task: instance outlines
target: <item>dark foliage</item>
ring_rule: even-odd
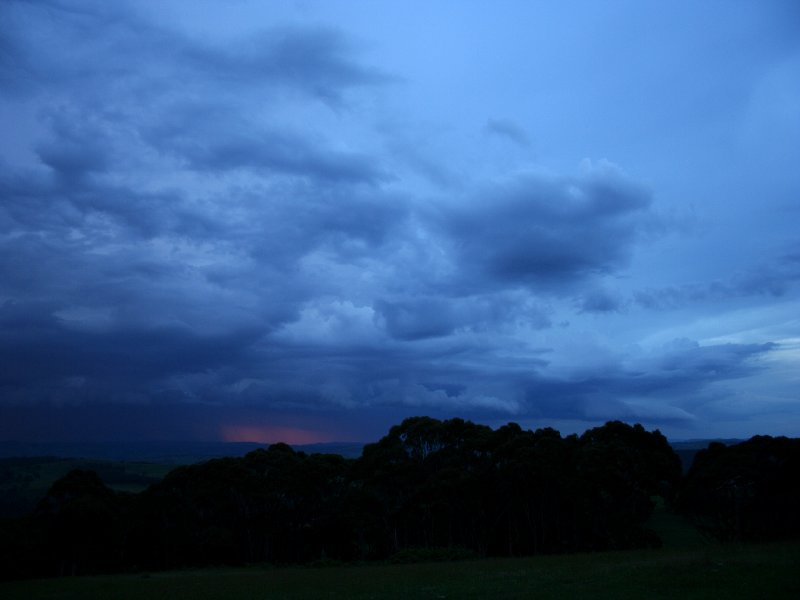
[[[800,538],[800,440],[782,437],[756,436],[745,442],[729,446],[716,442],[697,454],[676,502],[677,509],[691,517],[700,528],[720,540],[775,540]]]
[[[502,556],[658,546],[658,537],[643,527],[652,510],[652,495],[671,497],[680,480],[680,462],[662,434],[615,421],[582,434],[563,437],[555,429],[525,430],[511,423],[496,430],[459,419],[441,421],[424,416],[406,419],[355,460],[329,454],[306,454],[279,443],[238,458],[217,459],[173,470],[162,480],[138,495],[114,493],[94,472],[75,470],[56,482],[31,516],[1,524],[4,577],[46,576],[261,562],[329,564],[337,561],[450,559],[471,556]]]
[[[70,575],[116,571],[125,566],[125,539],[132,496],[116,493],[107,487],[94,471],[75,469],[54,483],[43,500],[38,505],[33,516],[41,546],[39,557],[43,564],[45,574]]]

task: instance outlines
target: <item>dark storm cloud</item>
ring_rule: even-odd
[[[396,405],[427,410],[458,410],[480,415],[525,413],[522,382],[547,364],[523,346],[517,359],[507,354],[514,342],[495,337],[518,326],[539,329],[551,326],[545,310],[524,289],[556,293],[624,265],[650,201],[647,194],[610,166],[589,169],[582,177],[567,179],[528,175],[500,184],[485,185],[467,208],[446,205],[436,211],[382,191],[369,166],[356,178],[330,175],[305,156],[290,169],[242,132],[245,146],[229,156],[224,151],[233,133],[248,127],[235,119],[190,111],[176,118],[177,127],[165,130],[161,116],[143,138],[151,148],[178,156],[204,175],[246,166],[259,176],[258,164],[271,160],[290,180],[253,180],[217,194],[214,212],[182,190],[146,191],[115,183],[115,174],[125,172],[124,141],[118,122],[72,109],[47,115],[48,136],[37,148],[44,170],[25,177],[6,169],[2,180],[13,200],[6,205],[9,220],[29,233],[5,240],[8,289],[21,299],[53,298],[52,304],[31,307],[31,314],[47,326],[28,338],[4,338],[7,349],[19,345],[15,390],[6,398],[78,399],[174,397],[208,402],[255,403],[292,407]],[[297,273],[301,262],[318,251],[335,258],[335,265],[366,265],[377,280],[395,273],[388,289],[354,289],[374,311],[369,343],[348,342],[346,330],[337,331],[334,349],[300,339],[288,343],[273,336],[296,321],[303,306],[326,294],[333,280],[309,281]],[[413,257],[430,255],[433,247],[440,248],[449,275],[440,277]],[[160,250],[164,243],[190,247],[204,267],[187,265],[181,255]],[[261,297],[260,306],[236,311],[235,306],[245,297]],[[370,183],[367,188],[353,188],[352,180]],[[214,264],[232,252],[233,262]]]
[[[447,288],[438,288],[439,296],[417,296],[379,299],[372,305],[378,317],[377,321],[392,338],[409,341],[447,336],[459,332],[484,333],[489,332],[500,333],[504,328],[527,327],[534,329],[544,329],[551,326],[550,318],[543,307],[531,302],[526,296],[505,291],[495,292],[485,292],[479,295],[462,297],[457,295],[449,295]],[[407,289],[411,292],[414,282],[419,286],[418,294],[426,291],[425,282],[409,280]]]
[[[601,165],[580,178],[555,180],[547,177],[522,176],[485,190],[468,204],[459,205],[440,215],[442,227],[451,237],[459,266],[470,276],[490,281],[497,285],[526,286],[541,290],[566,287],[596,275],[607,274],[625,265],[645,220],[650,199],[649,194],[608,165]]]
[[[18,65],[25,64],[31,83],[19,91],[35,96],[44,87],[56,96],[45,100],[38,119],[42,132],[33,146],[37,166],[0,165],[0,265],[2,312],[0,354],[4,402],[141,400],[156,401],[164,396],[224,401],[240,399],[240,381],[271,376],[271,389],[292,388],[295,375],[271,370],[269,345],[256,343],[271,331],[296,318],[299,307],[325,285],[298,275],[299,261],[316,252],[352,261],[375,252],[405,217],[404,203],[372,188],[386,177],[367,155],[331,149],[324,139],[274,128],[243,116],[250,101],[274,101],[278,88],[292,89],[341,108],[345,90],[386,80],[376,72],[355,63],[349,43],[333,30],[280,29],[225,47],[189,39],[144,22],[123,9],[105,4],[29,6],[16,3],[3,8],[24,33],[3,39],[3,76],[19,80]],[[214,93],[214,101],[197,101],[196,93],[222,85],[234,95]],[[240,168],[252,172],[248,177],[231,185],[217,179]],[[165,175],[185,177],[179,185],[157,181]],[[368,189],[354,189],[353,183],[366,183]],[[24,63],[8,59],[22,55]]]
[[[71,181],[81,179],[91,174],[103,173],[112,166],[112,157],[116,150],[114,142],[101,117],[94,111],[80,111],[62,108],[54,110],[52,109],[41,115],[49,134],[47,138],[39,141],[34,149],[41,162],[52,170],[54,174],[60,178]]]
[[[325,147],[325,143],[295,133],[268,128],[256,122],[246,120],[229,107],[196,104],[176,107],[145,135],[154,148],[173,155],[187,164],[190,169],[214,172],[245,168],[267,173],[281,173],[328,182],[359,183],[375,184],[388,178],[374,159],[362,154],[339,151]]]
[[[198,68],[210,68],[216,76],[225,81],[238,79],[243,82],[255,80],[278,81],[292,87],[303,89],[328,101],[339,102],[342,89],[357,86],[378,84],[389,81],[388,77],[375,70],[359,65],[352,60],[353,48],[344,36],[335,31],[323,29],[277,29],[257,35],[232,50],[208,49],[195,46],[189,54]]]
[[[668,423],[672,421],[691,420],[694,411],[702,407],[705,387],[716,382],[745,378],[764,369],[756,360],[777,348],[775,344],[727,344],[703,346],[689,340],[676,340],[659,355],[640,364],[618,365],[610,370],[606,365],[602,372],[589,372],[566,379],[541,378],[530,381],[526,387],[526,398],[531,414],[538,417],[590,420],[621,418],[626,419],[645,418],[653,422]],[[663,400],[666,404],[647,409],[643,399],[654,401]]]
[[[234,225],[226,229],[210,215],[184,205],[180,196],[139,194],[131,190],[81,180],[48,184],[31,177],[27,196],[15,190],[20,181],[12,177],[0,210],[0,219],[7,234],[0,239],[0,268],[3,297],[27,303],[48,300],[37,309],[49,315],[64,311],[65,319],[81,325],[117,328],[167,326],[171,323],[204,330],[215,327],[272,327],[294,315],[296,285],[284,278],[280,283],[283,293],[266,304],[244,311],[235,297],[264,285],[278,285],[278,276],[265,268],[255,275],[247,268],[250,285],[238,291],[211,281],[216,276],[236,277],[237,267],[231,260],[246,251],[256,252],[259,239],[253,235],[250,246],[232,248],[226,236],[240,233]]]
[[[120,242],[114,236],[153,238],[170,234],[217,245],[233,243],[253,255],[289,256],[293,260],[320,244],[331,244],[352,253],[354,244],[343,243],[345,237],[372,246],[398,216],[398,208],[355,192],[339,190],[339,184],[365,183],[373,186],[389,177],[373,158],[364,153],[335,149],[324,138],[273,126],[269,108],[282,101],[280,87],[300,91],[299,103],[319,97],[341,108],[347,89],[387,81],[379,72],[359,64],[350,41],[334,30],[281,28],[223,45],[188,37],[150,23],[119,4],[53,2],[45,5],[10,3],[2,8],[22,33],[9,38],[10,52],[25,57],[40,85],[53,95],[39,114],[47,134],[36,141],[35,152],[46,171],[6,169],[0,175],[7,200],[3,216],[27,227],[86,233],[92,242]],[[221,200],[214,209],[206,192],[202,203],[182,185],[156,186],[147,181],[154,169],[170,174],[193,168],[198,177],[221,177],[240,168],[252,171],[257,178],[219,192]],[[264,119],[253,118],[254,104],[268,113]],[[276,190],[270,175],[287,176]],[[130,231],[104,231],[108,222]],[[191,182],[196,189],[206,187],[206,182]],[[27,90],[34,96],[42,87]]]
[[[735,276],[731,285],[736,292],[743,294],[783,296],[800,281],[800,251],[796,247],[780,255],[769,263]]]
[[[277,28],[234,43],[220,44],[187,37],[143,19],[120,3],[91,2],[78,4],[57,2],[28,3],[5,2],[1,10],[4,23],[0,59],[0,78],[10,82],[13,89],[23,86],[29,91],[42,86],[70,86],[75,78],[81,78],[87,95],[98,91],[93,86],[104,87],[101,93],[128,93],[142,99],[160,96],[164,88],[178,85],[187,92],[220,86],[224,89],[264,87],[293,89],[341,106],[344,91],[356,87],[386,83],[390,78],[376,70],[363,66],[353,60],[355,49],[342,34],[334,30],[319,28]]]
[[[16,131],[26,152],[0,163],[0,405],[27,405],[40,418],[51,404],[95,406],[112,421],[113,404],[135,405],[174,428],[187,405],[203,413],[202,435],[215,436],[213,419],[280,418],[284,415],[362,415],[381,415],[381,426],[413,413],[476,418],[647,418],[691,421],[692,396],[717,383],[759,372],[755,359],[777,349],[769,344],[701,346],[692,343],[597,361],[575,325],[576,349],[559,346],[577,320],[601,328],[606,320],[627,318],[625,293],[614,286],[624,280],[631,257],[671,226],[656,214],[650,192],[609,162],[586,163],[578,176],[564,177],[514,165],[470,171],[458,149],[437,143],[430,131],[393,131],[377,106],[406,101],[383,97],[392,78],[372,66],[344,33],[327,28],[279,27],[224,41],[182,33],[119,3],[5,2],[0,13],[0,95],[25,99],[31,130]],[[656,288],[652,307],[682,295],[781,294],[799,279],[797,253],[788,252],[779,262],[731,279],[718,291]],[[483,133],[526,147],[530,142],[521,124],[491,119]],[[474,136],[480,120],[467,126]]]
[[[37,231],[47,234],[48,242],[54,243],[54,236],[73,236],[73,239],[61,239],[65,245],[75,247],[92,242],[108,242],[115,237],[124,239],[139,237],[150,238],[166,232],[191,233],[199,234],[211,232],[215,228],[208,216],[191,208],[180,193],[174,190],[148,192],[106,182],[89,176],[89,171],[102,168],[94,158],[95,150],[70,152],[58,144],[50,143],[40,152],[41,161],[51,170],[13,169],[0,164],[0,192],[4,200],[0,208],[0,219],[11,229],[19,227],[30,232]],[[123,227],[125,231],[115,231],[114,227]]]
[[[391,303],[380,301],[375,306],[385,321],[387,330],[392,337],[404,340],[414,340],[448,335],[457,326],[449,304],[445,299],[415,299],[410,301]]]
[[[166,326],[99,328],[82,328],[52,315],[52,306],[6,302],[0,309],[0,384],[6,402],[44,400],[81,401],[114,397],[122,399],[137,394],[145,398],[158,390],[158,383],[168,376],[184,373],[204,372],[232,362],[240,361],[246,349],[260,335],[258,331],[230,331],[215,335],[204,335],[178,325]]]
[[[501,360],[476,347],[448,344],[411,348],[394,347],[352,348],[349,352],[338,349],[276,347],[270,352],[275,377],[252,385],[245,393],[250,398],[273,398],[276,405],[291,406],[293,402],[308,406],[338,403],[345,407],[396,406],[417,407],[426,411],[455,410],[479,419],[505,418],[542,420],[567,419],[582,421],[617,419],[643,420],[654,425],[690,423],[706,401],[706,389],[712,383],[740,379],[760,372],[759,358],[776,348],[771,344],[732,344],[704,346],[685,340],[676,342],[654,357],[585,371],[561,379],[548,375],[546,353],[520,362]],[[332,381],[342,384],[342,388],[332,389],[325,386]]]
[[[800,253],[792,249],[779,255],[768,263],[737,272],[728,278],[716,280],[710,283],[692,283],[661,288],[640,290],[634,294],[635,301],[641,306],[651,309],[671,309],[684,307],[695,303],[708,302],[716,302],[745,297],[758,296],[782,297],[789,293],[800,281]]]
[[[484,346],[468,339],[427,339],[421,340],[402,340],[396,343],[382,341],[376,344],[340,344],[335,346],[290,344],[272,339],[264,343],[258,350],[263,358],[264,367],[246,385],[222,386],[210,393],[218,393],[225,389],[231,398],[238,397],[237,402],[266,402],[272,405],[287,407],[321,407],[335,405],[345,408],[371,409],[375,407],[417,407],[426,411],[455,410],[480,416],[488,414],[514,414],[521,407],[510,395],[519,396],[519,390],[514,389],[522,372],[530,374],[545,366],[547,362],[530,352],[523,358],[511,358],[507,351],[497,357]]]
[[[618,312],[623,309],[623,303],[619,297],[605,290],[598,289],[590,291],[580,296],[577,300],[577,305],[580,312],[585,313],[603,313]]]

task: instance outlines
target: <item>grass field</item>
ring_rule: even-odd
[[[5,600],[71,599],[164,600],[250,599],[430,599],[599,598],[764,599],[800,597],[800,543],[738,546],[710,546],[685,550],[660,550],[504,559],[406,565],[370,565],[321,568],[301,567],[224,569],[18,582],[0,584],[0,596]]]

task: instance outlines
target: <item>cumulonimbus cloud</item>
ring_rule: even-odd
[[[561,175],[524,168],[456,181],[461,169],[446,156],[416,155],[404,137],[383,132],[357,110],[385,90],[392,77],[369,65],[344,33],[332,29],[274,28],[226,46],[186,36],[114,4],[8,3],[0,7],[0,69],[1,93],[39,115],[25,159],[0,162],[0,402],[183,402],[206,406],[262,407],[262,412],[368,408],[510,416],[587,419],[628,415],[673,419],[693,413],[690,405],[651,408],[642,398],[664,400],[754,372],[756,359],[772,350],[768,344],[708,345],[663,352],[649,364],[612,357],[605,368],[559,375],[551,369],[552,339],[572,318],[617,316],[629,305],[608,280],[625,272],[656,217],[652,191],[609,162],[586,163],[579,175]],[[768,272],[729,285],[743,293],[797,280],[794,254]],[[487,130],[524,146],[528,140],[512,122],[490,121]],[[437,184],[430,195],[404,178],[410,162]],[[651,305],[667,302],[669,294],[658,292]],[[584,355],[563,358],[579,364]]]

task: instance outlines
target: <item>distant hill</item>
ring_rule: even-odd
[[[226,456],[242,456],[255,449],[269,445],[252,442],[51,442],[42,443],[25,442],[0,442],[0,458],[17,457],[43,457],[76,458],[121,461],[147,462],[176,465],[193,463]],[[332,442],[315,444],[292,446],[295,450],[310,453],[329,453],[338,454],[348,458],[358,458],[361,454],[365,444],[357,442]],[[697,451],[708,447],[709,443],[715,441],[730,445],[745,441],[740,439],[692,439],[688,440],[671,441],[670,444],[682,460],[684,471],[688,470]]]
[[[106,484],[117,491],[139,492],[162,478],[176,466],[197,463],[220,457],[241,456],[266,445],[255,443],[195,442],[24,443],[19,442],[0,442],[0,518],[18,517],[31,511],[53,483],[73,469],[94,470]],[[355,459],[362,454],[363,444],[342,442],[294,446],[296,450],[308,453],[332,453]]]
[[[706,449],[711,442],[720,442],[728,446],[740,443],[745,440],[740,439],[731,438],[727,439],[696,439],[676,441],[670,441],[670,444],[680,458],[682,463],[683,471],[685,474],[689,469],[698,451]]]
[[[220,457],[231,456],[242,456],[251,451],[269,445],[251,442],[58,442],[35,443],[31,442],[0,442],[0,458],[19,457],[37,457],[48,456],[52,457],[147,462],[170,464],[189,464]],[[295,450],[309,453],[334,453],[349,458],[355,458],[361,455],[364,444],[355,442],[335,442],[292,446]]]
[[[117,461],[93,458],[74,458],[50,456],[17,456],[13,457],[0,457],[0,519],[21,516],[32,510],[54,482],[74,469],[94,470],[108,486],[117,491],[138,493],[144,490],[147,486],[160,480],[177,465],[164,463],[125,461]]]

